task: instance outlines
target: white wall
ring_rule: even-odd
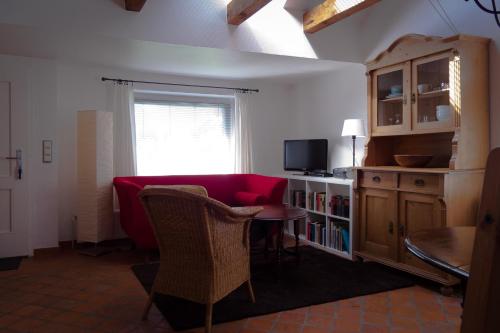
[[[25,169],[30,191],[29,201],[26,205],[29,211],[31,244],[33,249],[59,246],[57,241],[70,240],[73,236],[72,220],[76,212],[76,114],[78,110],[91,109],[104,110],[106,105],[105,84],[99,79],[103,76],[118,77],[133,79],[238,87],[259,88],[261,93],[254,94],[250,119],[253,128],[254,148],[254,172],[266,174],[276,174],[282,172],[282,141],[293,126],[290,122],[290,89],[287,84],[269,81],[227,81],[168,76],[98,67],[58,63],[48,60],[0,55],[0,61],[18,61],[27,72],[19,74],[28,75],[29,91],[23,93],[29,101],[31,119],[29,145],[25,155],[27,159]],[[42,143],[44,139],[53,140],[53,163],[42,163]],[[191,89],[190,92],[202,92],[231,94],[231,91],[199,89]],[[186,91],[187,88],[175,88],[162,88],[171,91]],[[136,88],[146,89],[152,86],[140,85]]]
[[[58,188],[59,180],[58,175],[59,159],[57,146],[59,142],[58,138],[57,101],[57,86],[56,63],[52,61],[31,58],[30,75],[31,132],[30,177],[30,199],[31,243],[33,249],[53,247],[58,245],[58,212],[60,205],[58,194]],[[53,140],[53,156],[52,163],[42,163],[42,140]]]
[[[57,68],[58,98],[59,156],[60,161],[59,174],[59,236],[61,240],[72,239],[71,220],[76,210],[76,166],[75,143],[76,111],[84,109],[105,109],[106,103],[105,85],[100,80],[101,76],[118,77],[133,79],[240,87],[258,88],[260,92],[253,95],[253,105],[250,116],[252,128],[254,161],[254,172],[273,175],[283,173],[283,140],[301,138],[329,138],[330,156],[329,167],[351,166],[352,159],[351,137],[340,137],[344,118],[359,118],[366,119],[366,78],[364,74],[364,66],[353,64],[336,71],[297,80],[297,84],[292,85],[272,80],[227,81],[159,75],[101,67],[84,66],[71,64],[60,64]],[[360,137],[357,141],[357,160],[359,165],[362,156],[364,139]],[[174,91],[186,91],[186,88],[161,87],[157,86],[153,88]],[[232,93],[219,90],[208,90],[212,93]],[[135,85],[139,89],[151,89],[146,85]],[[200,92],[204,90],[188,89],[192,92]]]
[[[289,88],[286,84],[269,81],[227,81],[180,77],[122,70],[102,67],[84,66],[69,64],[60,64],[57,69],[58,97],[58,114],[53,120],[59,126],[59,191],[58,195],[59,205],[59,238],[64,241],[72,238],[72,219],[76,211],[76,111],[86,109],[104,110],[106,106],[105,84],[99,79],[103,76],[152,81],[224,86],[258,88],[260,92],[252,95],[254,100],[250,115],[253,130],[254,152],[254,172],[266,174],[276,174],[282,172],[282,142],[293,125],[289,121]],[[231,91],[152,86],[137,84],[136,89],[159,89],[171,91],[205,92],[221,94],[231,94]]]
[[[292,102],[295,117],[293,122],[294,130],[292,139],[304,139],[325,138],[329,139],[329,168],[352,166],[352,137],[341,137],[343,119],[352,118],[364,119],[366,125],[367,111],[366,80],[364,65],[353,64],[332,72],[302,80],[293,87]],[[358,138],[356,142],[356,157],[357,165],[360,165],[363,156],[364,138]]]

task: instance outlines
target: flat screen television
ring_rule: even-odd
[[[311,139],[307,140],[284,140],[284,169],[288,171],[296,170],[303,171],[307,174],[309,172],[325,172],[327,169],[328,141],[327,139]]]

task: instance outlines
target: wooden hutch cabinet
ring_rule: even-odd
[[[367,64],[368,90],[368,135],[362,167],[356,169],[356,189],[358,217],[358,235],[354,253],[361,258],[372,260],[428,278],[447,286],[457,283],[455,279],[424,263],[406,251],[403,243],[407,234],[419,230],[458,225],[474,225],[476,218],[476,212],[480,199],[484,170],[489,149],[488,78],[488,39],[463,35],[446,38],[407,35],[395,41],[389,48]],[[414,168],[398,166],[393,156],[398,154],[407,155],[431,155],[433,159],[424,167]]]

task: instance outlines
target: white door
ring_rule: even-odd
[[[28,185],[25,166],[28,138],[29,116],[29,95],[28,82],[26,78],[26,71],[27,65],[24,60],[0,56],[0,257],[22,256],[30,254],[29,230],[28,226],[29,222]],[[16,158],[16,151],[22,155],[22,162]],[[19,167],[22,163],[23,172],[19,179]]]

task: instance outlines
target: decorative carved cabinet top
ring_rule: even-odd
[[[484,168],[489,147],[488,82],[488,49],[489,39],[464,35],[458,35],[445,38],[416,35],[407,35],[398,39],[371,61],[366,64],[368,80],[368,126],[369,138],[365,147],[365,157],[362,166],[398,166],[393,155],[428,155],[428,163],[422,166],[429,168],[465,169],[479,169]]]

